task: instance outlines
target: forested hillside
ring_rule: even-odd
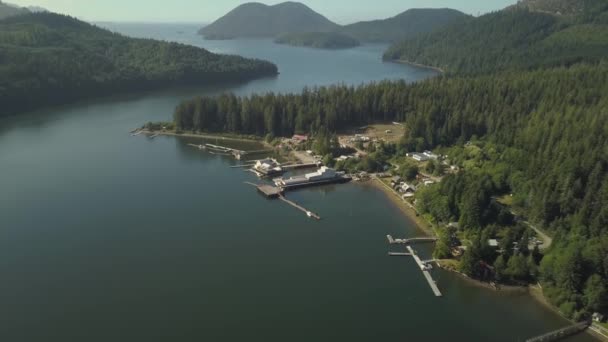
[[[204,84],[214,82],[249,80],[261,76],[276,75],[278,69],[272,63],[233,56],[216,55],[202,49],[180,44],[128,38],[69,17],[50,13],[36,13],[7,18],[0,22],[0,102],[2,106],[0,116],[18,112],[49,104],[63,103],[77,99],[128,90],[148,89],[176,84]]]
[[[521,0],[514,6],[524,8],[534,11],[549,13],[559,15],[579,15],[590,10],[596,9],[603,4],[605,4],[605,0],[580,0],[576,1],[568,0]]]
[[[271,6],[258,3],[249,3],[239,6],[213,23],[201,29],[199,33],[207,39],[229,39],[246,37],[265,38],[277,38],[285,40],[278,36],[297,34],[299,38],[290,40],[301,42],[305,39],[309,43],[312,34],[317,42],[321,39],[319,33],[330,33],[347,35],[362,42],[394,42],[413,37],[421,33],[427,33],[450,24],[459,22],[470,17],[459,11],[450,9],[411,9],[387,19],[359,22],[342,26],[334,23],[305,5],[297,2],[286,2]]]
[[[29,13],[28,9],[19,8],[12,6],[6,4],[1,1],[0,2],[0,20],[11,16],[15,16],[16,15]]]
[[[199,33],[209,39],[228,39],[240,37],[267,37],[274,38],[281,34],[292,33],[315,32],[327,32],[335,30],[338,26],[320,14],[314,11],[305,5],[297,2],[286,2],[270,6],[259,3],[247,3],[239,6],[224,16],[207,26],[201,29]]]
[[[608,54],[608,3],[601,8],[576,17],[560,17],[549,14],[530,11],[526,9],[514,8],[485,15],[468,21],[464,24],[451,25],[443,29],[395,44],[385,54],[384,58],[388,60],[400,59],[441,68],[451,73],[462,73],[475,74],[517,69],[529,69],[570,65],[583,61],[592,62],[601,59]]]
[[[470,17],[459,11],[451,9],[410,9],[398,15],[388,19],[358,22],[353,24],[342,26],[338,31],[344,34],[347,34],[361,41],[370,42],[394,42],[414,37],[419,34],[431,32],[448,25],[462,22]]]

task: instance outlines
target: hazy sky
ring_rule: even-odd
[[[226,13],[233,8],[248,1],[232,0],[63,0],[4,0],[8,2],[24,6],[38,5],[53,11],[71,15],[88,21],[151,21],[174,22],[178,21],[197,22],[211,22]],[[339,23],[348,23],[360,20],[376,19],[390,17],[410,8],[432,8],[449,7],[474,15],[503,8],[517,2],[517,0],[301,0],[306,4],[318,12]],[[260,1],[269,4],[275,4],[283,1],[265,1]]]

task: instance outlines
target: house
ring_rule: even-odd
[[[488,245],[493,248],[498,248],[499,244],[499,241],[496,239],[489,239],[488,241]]]
[[[304,135],[297,135],[297,134],[292,137],[292,141],[299,144],[300,143],[307,142],[308,140],[308,136]]]
[[[343,155],[335,159],[338,161],[345,161],[349,159],[353,158],[353,156],[349,156]]]
[[[439,156],[435,154],[430,151],[424,151],[423,154],[425,156],[429,159],[438,160],[439,158]]]
[[[424,162],[429,160],[429,157],[421,153],[409,153],[408,156],[409,157],[419,162]]]
[[[602,314],[598,312],[595,312],[592,316],[592,320],[595,322],[600,323],[604,322],[605,318],[606,317]]]
[[[402,182],[400,181],[402,180],[400,176],[395,176],[391,178],[391,183],[393,186]]]
[[[414,186],[410,185],[406,183],[402,183],[400,188],[402,192],[407,194],[408,193],[412,193],[412,194],[416,192],[417,188]]]

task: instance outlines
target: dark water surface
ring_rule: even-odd
[[[502,341],[520,341],[568,323],[524,295],[503,295],[477,288],[443,271],[432,272],[445,297],[436,299],[411,259],[389,258],[385,235],[412,236],[420,234],[378,190],[355,184],[296,192],[288,196],[324,217],[318,223],[284,204],[263,199],[244,181],[256,181],[253,175],[228,167],[236,162],[187,147],[188,139],[131,137],[128,132],[149,120],[168,120],[178,101],[197,95],[233,91],[239,94],[270,91],[297,91],[303,87],[339,83],[355,84],[388,78],[422,79],[432,75],[429,71],[381,62],[382,45],[332,52],[275,45],[269,41],[204,42],[195,36],[193,25],[155,25],[103,24],[126,34],[182,41],[217,51],[269,59],[278,64],[282,74],[276,79],[261,80],[242,85],[176,89],[152,93],[119,96],[64,107],[48,109],[0,121],[0,341]],[[587,341],[583,335],[571,341]]]

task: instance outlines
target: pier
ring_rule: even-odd
[[[281,197],[282,193],[281,189],[270,185],[256,185],[258,191],[263,194],[268,198],[273,199]]]
[[[588,328],[590,324],[587,322],[581,322],[576,324],[563,328],[526,340],[526,342],[541,342],[556,341],[579,333],[583,331]]]
[[[407,247],[406,247],[418,265],[436,297],[441,297],[442,295],[436,283],[432,278],[429,271],[430,267],[431,266],[427,264],[422,261],[415,252],[412,247],[408,245]]]
[[[303,212],[309,217],[313,218],[317,220],[321,220],[320,216],[310,211],[294,202],[287,199],[281,194],[279,194],[278,198],[284,202]]]
[[[278,199],[299,210],[306,214],[307,216],[316,220],[321,220],[321,217],[317,214],[288,199],[283,196],[283,189],[271,185],[263,184],[256,184],[248,182],[244,183],[255,187],[259,192],[265,196],[270,199]]]
[[[387,235],[387,239],[390,245],[391,244],[402,244],[407,245],[417,243],[435,242],[439,239],[438,238],[428,237],[423,237],[404,239],[394,239],[391,235]]]
[[[415,251],[411,246],[412,243],[433,242],[437,241],[437,238],[424,237],[420,238],[400,239],[395,239],[390,235],[386,235],[387,239],[390,245],[399,244],[406,245],[407,252],[389,252],[388,255],[391,256],[411,256],[414,260],[422,272],[430,287],[436,297],[442,297],[442,294],[439,289],[436,283],[433,279],[429,271],[432,269],[431,263],[438,261],[434,259],[428,260],[423,260],[417,255]]]

